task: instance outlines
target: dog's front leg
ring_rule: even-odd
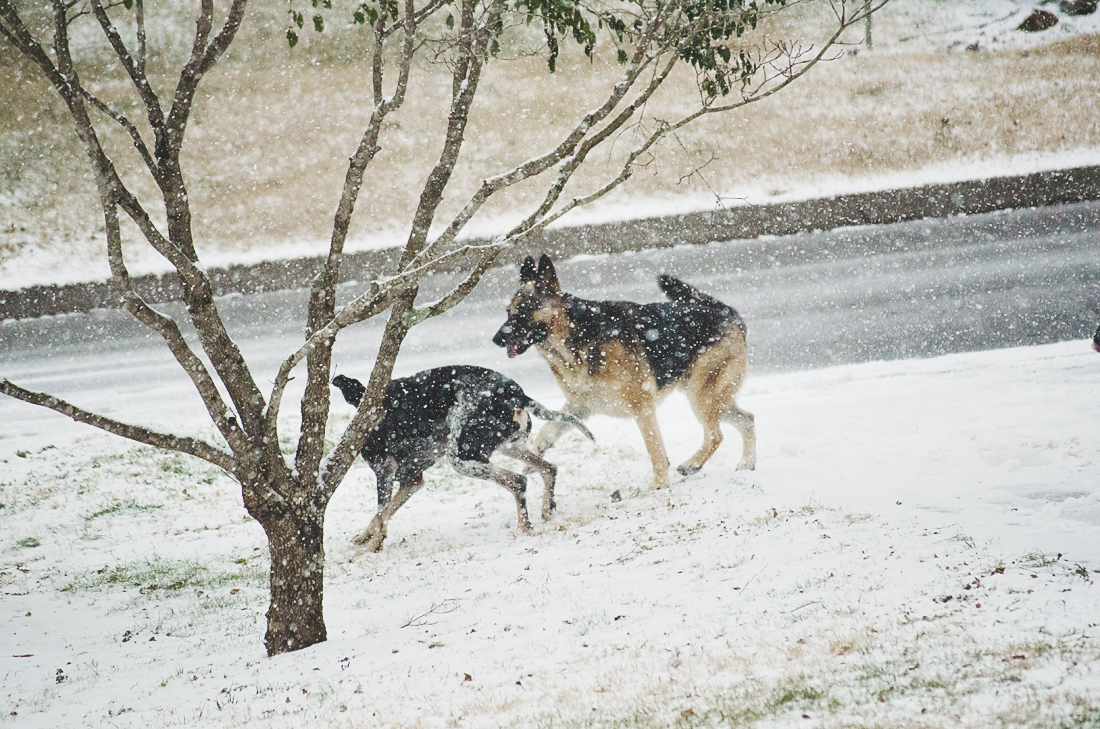
[[[377,512],[365,530],[359,535],[353,539],[353,543],[357,545],[368,545],[368,551],[376,552],[380,550],[382,542],[386,536],[385,531],[385,525],[382,519],[381,512]]]
[[[371,467],[375,474],[376,482],[377,501],[376,514],[363,532],[352,540],[355,545],[368,545],[369,551],[379,551],[386,534],[382,514],[391,497],[394,477],[398,464],[392,456],[388,456],[383,460],[370,462]]]
[[[633,408],[633,414],[639,428],[651,460],[654,475],[653,482],[653,489],[662,489],[668,487],[669,483],[668,471],[670,464],[665,450],[656,415],[655,405],[651,402],[644,402]]]
[[[388,522],[394,514],[398,510],[423,486],[423,474],[408,474],[399,484],[398,490],[374,518],[361,538],[366,537],[364,540],[366,551],[376,552],[381,550],[382,543],[387,535]],[[370,534],[370,533],[377,523],[377,530]]]

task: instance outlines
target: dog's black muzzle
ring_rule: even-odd
[[[536,322],[522,330],[518,329],[514,322],[509,320],[501,327],[493,338],[493,343],[507,350],[508,357],[513,358],[524,352],[532,346],[545,341],[550,333],[546,324]]]

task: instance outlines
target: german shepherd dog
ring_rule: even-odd
[[[756,457],[754,415],[737,407],[733,400],[747,372],[746,326],[736,310],[670,275],[658,276],[658,284],[670,301],[650,304],[585,300],[562,292],[551,258],[543,254],[537,266],[529,255],[520,267],[520,286],[508,305],[508,318],[492,340],[513,358],[534,345],[549,365],[568,402],[562,410],[582,420],[594,413],[636,419],[652,463],[655,488],[667,487],[669,463],[656,417],[656,405],[674,388],[682,387],[704,431],[703,446],[677,469],[682,475],[698,472],[722,442],[721,419],[737,427],[743,439],[743,454],[738,469],[754,469]],[[534,442],[537,453],[544,453],[563,431],[558,422],[545,425]]]
[[[519,527],[525,532],[531,529],[527,510],[525,477],[490,463],[491,456],[497,452],[521,461],[539,472],[544,483],[542,518],[547,520],[556,506],[553,496],[557,468],[526,447],[531,425],[528,411],[541,419],[571,424],[592,440],[593,436],[575,417],[548,409],[526,395],[517,383],[494,371],[474,366],[449,366],[423,371],[410,377],[395,379],[389,384],[383,401],[384,417],[360,452],[377,476],[377,513],[365,531],[354,540],[371,551],[380,551],[390,517],[423,485],[423,472],[444,458],[462,475],[496,482],[511,492],[516,500]],[[357,407],[366,389],[359,381],[339,374],[332,381],[349,404]]]

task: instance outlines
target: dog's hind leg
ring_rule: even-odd
[[[489,463],[473,460],[464,460],[457,457],[448,459],[452,466],[457,472],[468,477],[492,481],[499,484],[511,492],[515,498],[517,509],[517,516],[520,529],[528,533],[531,529],[526,500],[526,492],[527,482],[525,477]]]
[[[738,429],[743,439],[743,455],[738,469],[752,469],[755,464],[755,432],[753,415],[737,407],[735,397],[743,382],[747,371],[747,360],[743,337],[735,329],[730,335],[700,355],[685,379],[684,388],[690,404],[704,431],[704,438],[700,449],[677,469],[681,474],[690,475],[700,470],[724,440],[719,422],[725,420]]]
[[[737,466],[737,470],[754,470],[756,461],[756,444],[755,419],[753,414],[738,407],[735,403],[731,403],[723,419],[736,427],[742,436],[743,444],[743,454],[741,460]]]
[[[689,459],[677,467],[677,471],[684,476],[689,476],[698,472],[717,449],[723,440],[723,435],[721,431],[720,422],[722,416],[721,403],[707,402],[701,402],[696,398],[691,397],[689,392],[689,401],[703,428],[703,442],[699,450]]]
[[[545,521],[550,519],[552,513],[556,508],[556,503],[554,499],[554,491],[557,471],[557,467],[536,454],[517,444],[509,444],[498,450],[502,454],[521,461],[538,470],[544,483],[544,489],[542,505],[542,519]]]

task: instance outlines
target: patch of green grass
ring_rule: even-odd
[[[35,548],[41,546],[40,540],[34,537],[27,537],[16,542],[18,546],[24,548]]]
[[[973,539],[967,535],[960,533],[946,539],[948,540],[946,541],[957,542],[965,546],[970,549],[974,549],[976,545]]]
[[[728,701],[724,707],[704,712],[699,717],[702,721],[690,723],[701,725],[741,726],[757,722],[770,716],[775,716],[788,711],[809,711],[818,707],[826,697],[826,692],[810,684],[804,675],[787,679],[774,688],[761,699],[752,700],[751,696],[741,696],[740,706],[734,706]]]
[[[872,84],[874,85],[864,86],[856,90],[855,94],[857,97],[876,98],[881,97],[891,90],[886,84]]]
[[[1100,706],[1082,701],[1077,707],[1076,705],[1067,719],[1063,719],[1058,725],[1059,729],[1100,729]]]
[[[1049,557],[1042,552],[1035,550],[1024,555],[1021,560],[1021,564],[1026,567],[1037,568],[1051,565],[1053,562]]]
[[[97,518],[108,515],[118,513],[124,510],[146,511],[164,508],[163,505],[147,505],[139,504],[133,500],[129,500],[124,502],[118,502],[108,507],[99,510],[84,517],[85,521],[91,521]]]
[[[174,454],[161,461],[160,466],[160,470],[165,473],[171,473],[184,476],[191,475],[191,470],[187,467],[191,464],[185,462],[184,457]]]
[[[818,689],[800,681],[792,681],[791,683],[776,690],[767,702],[770,712],[774,713],[790,704],[801,707],[816,703],[823,698],[824,694]]]
[[[1054,645],[1047,641],[1039,640],[1031,640],[1009,644],[1004,651],[1008,658],[1021,660],[1039,658],[1045,656],[1054,650]]]
[[[202,562],[198,560],[175,560],[155,558],[134,563],[103,568],[71,582],[61,588],[62,592],[88,591],[113,587],[138,588],[144,593],[151,591],[177,591],[190,587],[209,589],[228,585],[239,586],[264,587],[268,575],[262,565],[226,560],[224,565],[220,562]]]

